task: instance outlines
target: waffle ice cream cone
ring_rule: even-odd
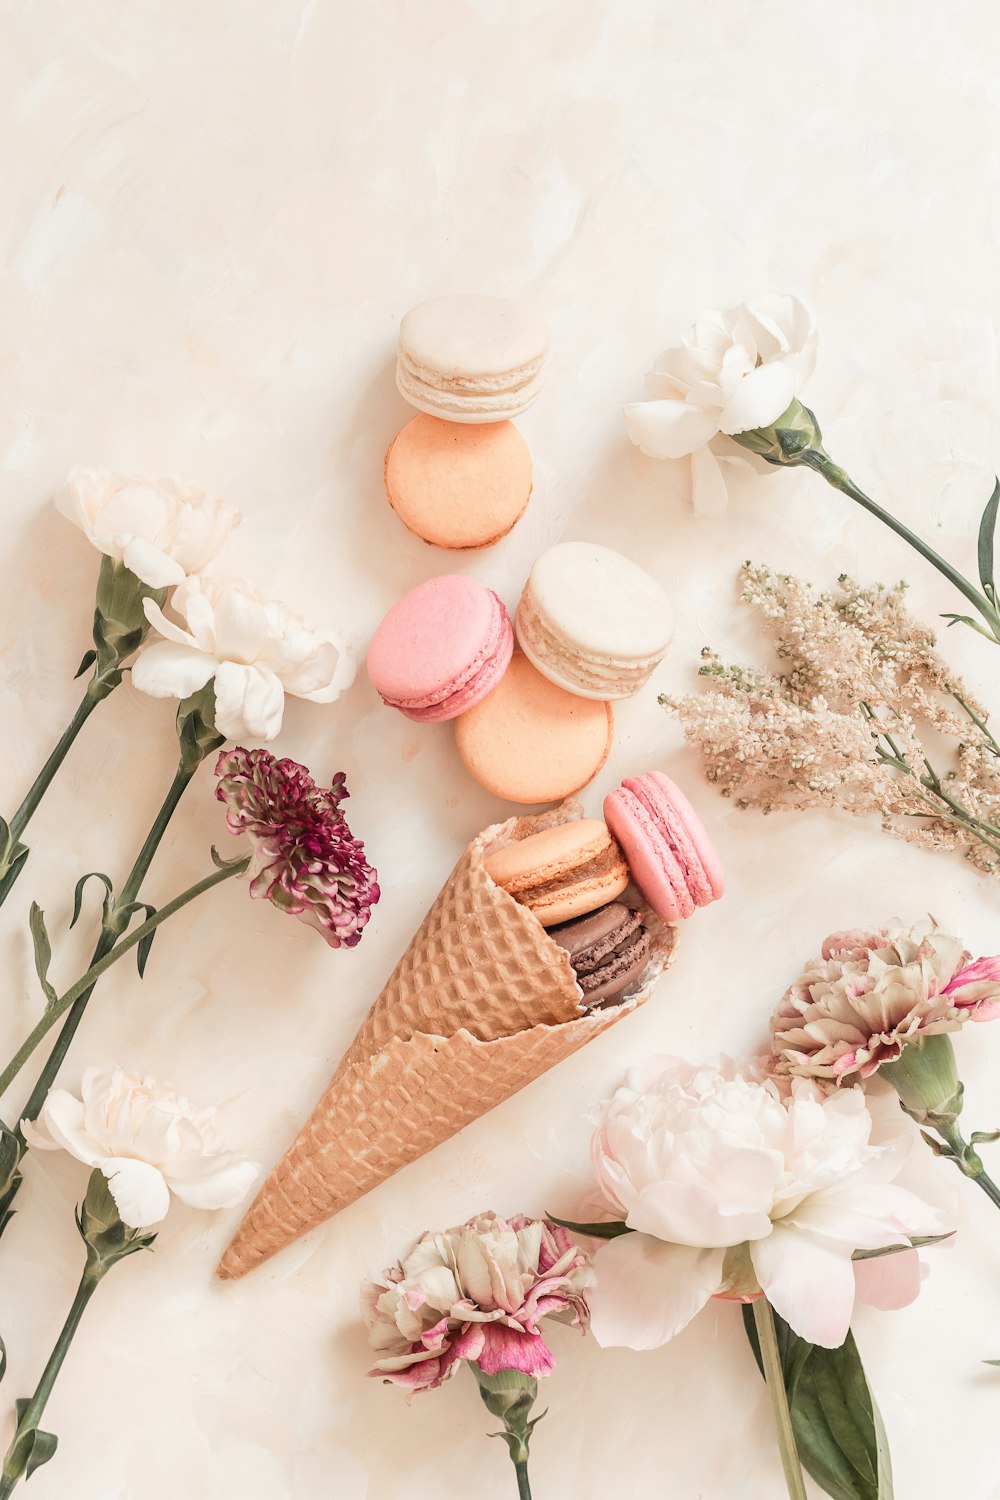
[[[493,1108],[642,1004],[672,955],[676,932],[644,912],[652,943],[651,960],[639,991],[614,1007],[587,1013],[567,954],[528,911],[491,880],[483,863],[488,852],[574,814],[571,806],[551,813],[517,819],[486,829],[470,844],[374,1004],[308,1121],[263,1185],[223,1257],[217,1273],[224,1278],[240,1277]]]

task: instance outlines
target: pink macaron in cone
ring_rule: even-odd
[[[706,906],[723,895],[725,886],[722,864],[697,813],[679,787],[663,773],[654,771],[625,781],[603,801],[605,821],[624,852],[636,886],[655,913],[668,924],[691,916],[698,907]]]
[[[375,632],[367,658],[368,675],[385,703],[417,722],[434,723],[453,719],[479,703],[497,685],[509,665],[513,650],[513,629],[506,608],[496,594],[474,579],[455,574],[429,579],[407,593],[390,609]]]

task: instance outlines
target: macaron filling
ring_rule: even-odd
[[[550,936],[569,953],[571,963],[588,1009],[619,1002],[639,984],[649,961],[652,942],[639,914],[616,901],[587,916],[549,929]]]
[[[632,658],[584,652],[567,636],[561,633],[550,619],[541,615],[526,589],[516,612],[516,632],[519,645],[538,670],[567,688],[598,697],[627,697],[640,690],[663,658],[666,648],[654,655]]]
[[[603,881],[606,876],[619,875],[627,883],[628,871],[620,851],[613,843],[606,848],[590,859],[570,870],[560,872],[546,879],[532,880],[529,876],[524,882],[518,882],[515,888],[508,886],[510,893],[521,903],[530,907],[545,906],[555,897],[561,896],[568,890],[596,880]]]

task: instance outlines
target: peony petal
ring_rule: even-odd
[[[862,1259],[853,1262],[857,1298],[867,1305],[882,1310],[894,1310],[913,1303],[919,1293],[923,1277],[923,1268],[916,1250],[907,1249],[900,1252]]]
[[[241,1201],[254,1183],[259,1173],[259,1165],[234,1152],[225,1152],[215,1157],[201,1158],[205,1169],[199,1177],[193,1177],[190,1172],[175,1173],[168,1164],[163,1171],[168,1186],[181,1201],[193,1208],[211,1210],[229,1207]]]
[[[940,1213],[911,1191],[884,1180],[873,1183],[858,1179],[859,1173],[853,1179],[811,1195],[791,1213],[786,1221],[850,1250],[883,1248],[917,1235],[929,1235],[944,1232],[946,1226]]]
[[[849,1250],[835,1249],[801,1229],[778,1222],[770,1236],[750,1244],[750,1255],[759,1283],[775,1310],[802,1337],[813,1343],[829,1348],[840,1347],[849,1331],[855,1296],[854,1264]]]
[[[655,400],[627,405],[624,409],[625,425],[631,441],[649,456],[656,458],[678,458],[686,456],[710,441],[719,431],[718,413],[703,410],[680,400]]]
[[[772,1227],[769,1215],[761,1208],[729,1206],[720,1201],[717,1183],[707,1185],[672,1182],[654,1182],[643,1189],[632,1204],[626,1220],[631,1228],[669,1243],[697,1248],[725,1248],[767,1235]],[[771,1164],[765,1153],[737,1152],[732,1154],[742,1159],[748,1176],[746,1195],[751,1198],[756,1188],[758,1197],[770,1198],[767,1172]]]
[[[719,430],[729,435],[769,426],[785,412],[795,395],[795,382],[791,372],[782,362],[758,366],[740,381],[719,417]]]
[[[132,1228],[143,1229],[153,1226],[165,1218],[170,1206],[170,1193],[163,1175],[156,1167],[134,1158],[108,1157],[99,1163],[123,1222]]]
[[[267,741],[273,739],[281,729],[284,705],[284,693],[280,680],[265,668],[224,661],[219,664],[215,673],[216,726],[227,738],[238,740],[249,738]]]
[[[193,645],[182,645],[167,641],[159,641],[147,646],[134,663],[131,676],[134,686],[143,693],[158,698],[171,697],[182,700],[204,687],[217,671],[218,665],[214,658],[202,652]]]
[[[185,573],[182,567],[153,543],[140,537],[132,537],[123,548],[122,559],[126,567],[149,587],[159,589],[175,586],[184,580]]]
[[[702,446],[691,454],[691,494],[693,510],[698,514],[708,516],[721,514],[728,505],[728,491],[721,467],[710,447]]]
[[[643,1233],[624,1234],[602,1246],[596,1257],[597,1282],[588,1292],[591,1314],[591,1326],[598,1343],[604,1347],[628,1347],[638,1350],[658,1348],[682,1330],[718,1289],[721,1283],[724,1252],[665,1244]]]

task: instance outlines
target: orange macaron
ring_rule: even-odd
[[[586,785],[604,765],[612,745],[613,717],[610,703],[575,696],[539,673],[521,652],[515,652],[504,678],[484,699],[454,721],[458,751],[469,773],[490,792],[514,803],[533,804],[558,801]]]
[[[625,890],[631,875],[623,854],[604,821],[588,819],[565,822],[503,847],[486,858],[486,870],[490,877],[518,901],[529,908],[544,926],[549,927],[586,915],[614,900]]]
[[[469,424],[445,421],[422,413],[406,424],[390,445],[385,458],[384,479],[388,501],[405,526],[431,545],[456,550],[483,548],[497,542],[511,530],[525,510],[532,491],[532,465],[528,447],[517,428],[509,421]]]

